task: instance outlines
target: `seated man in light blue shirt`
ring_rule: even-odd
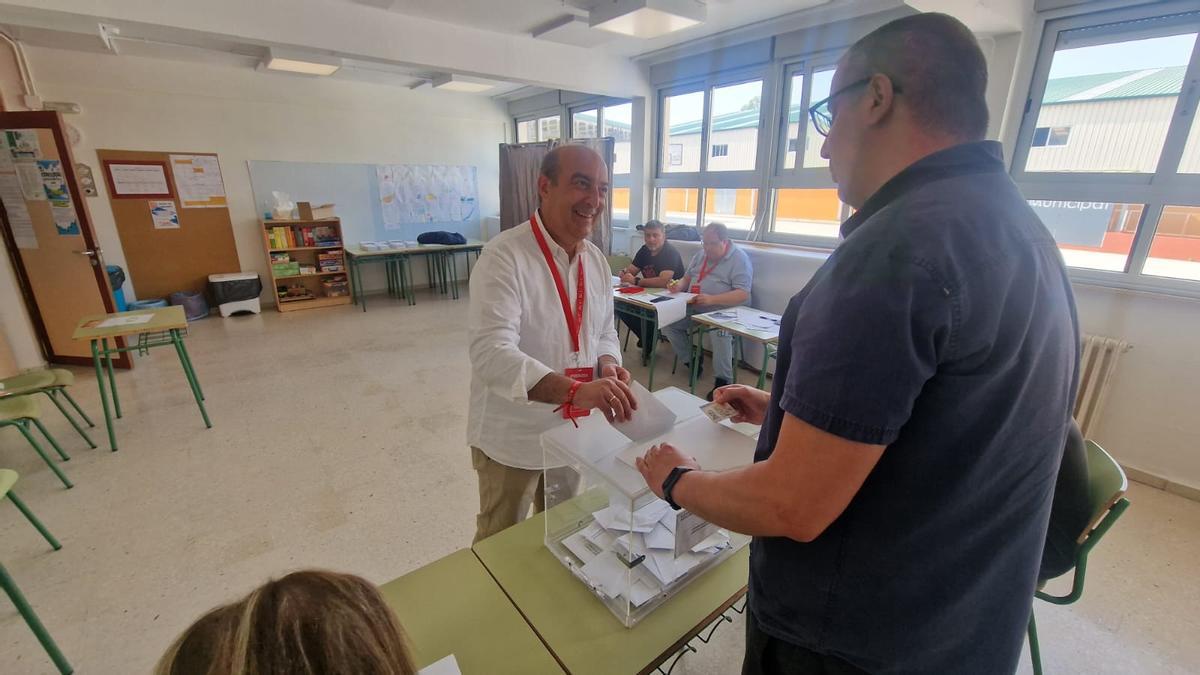
[[[683,278],[669,288],[674,292],[685,291],[698,294],[692,301],[691,314],[697,314],[749,303],[753,275],[752,264],[747,254],[733,244],[723,223],[713,222],[704,228],[702,249],[693,257]],[[725,331],[710,332],[714,360],[715,382],[714,389],[731,383],[733,376],[733,337]],[[689,318],[664,327],[663,332],[671,343],[680,361],[690,368],[691,340],[687,332],[692,324]],[[712,390],[706,398],[712,401]]]

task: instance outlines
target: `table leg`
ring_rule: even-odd
[[[207,428],[211,428],[212,425],[205,408],[197,379],[193,370],[184,345],[178,329],[172,329],[170,333],[178,355],[180,362],[204,421]]]
[[[353,269],[355,276],[355,290],[358,296],[359,303],[362,307],[362,311],[365,312],[366,310],[365,288],[363,287],[361,262],[357,261],[353,263]]]
[[[767,372],[767,368],[769,363],[769,347],[765,342],[762,346],[763,352],[763,357],[759,375],[757,380],[756,387],[761,390],[764,389]]]
[[[415,305],[415,283],[413,279],[412,266],[412,260],[411,256],[405,256],[403,260],[404,262],[404,272],[406,276],[408,287],[408,303],[410,306]]]
[[[185,349],[182,354],[187,362],[187,366],[190,371],[197,390],[199,392],[201,400],[206,400],[206,399],[201,386],[198,380],[198,376],[190,359],[190,355]]]
[[[452,291],[452,297],[456,300],[460,298],[459,294],[457,274],[457,256],[455,252],[449,253],[450,259],[450,270],[449,279]]]
[[[53,662],[60,673],[67,674],[75,671],[33,609],[4,567],[0,564],[0,586],[12,602]]]
[[[112,417],[110,411],[106,384],[104,370],[101,363],[98,346],[98,341],[94,338],[91,342],[91,348],[98,386],[111,449],[114,453],[117,449],[117,445]]]
[[[426,262],[428,282],[429,287],[432,289],[434,288],[434,274],[433,263],[430,255],[425,255],[424,258]]]
[[[395,287],[393,277],[393,270],[392,261],[386,257],[384,260],[387,295],[390,297],[394,297],[395,293]]]
[[[351,298],[352,296],[352,304],[358,305],[358,291],[359,287],[356,278],[356,264],[353,259],[347,253],[343,253],[343,258],[345,263],[352,289]]]
[[[102,343],[107,370],[109,385],[111,392],[115,417],[118,419],[122,418],[122,414],[118,392],[116,387],[111,355],[109,351],[107,338],[103,338]]]
[[[704,329],[696,325],[691,334],[699,344],[691,344],[690,357],[690,393],[695,394],[699,373],[699,364],[703,352],[702,348]]]
[[[731,338],[733,343],[731,351],[732,353],[732,374],[731,383],[736,384],[737,382],[738,367],[740,360],[739,355],[744,347],[740,336],[734,335]]]
[[[659,343],[659,330],[656,318],[651,324],[651,329],[650,342],[651,348],[649,362],[648,389],[653,392],[654,377],[655,373],[657,355]]]

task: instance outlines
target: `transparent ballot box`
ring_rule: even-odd
[[[626,627],[632,627],[683,587],[748,544],[750,538],[718,528],[685,510],[676,511],[652,493],[633,462],[654,444],[666,442],[697,458],[704,469],[723,470],[752,463],[755,441],[728,422],[715,423],[699,411],[705,401],[675,387],[665,388],[651,395],[639,386],[639,409],[633,416],[644,415],[641,432],[620,431],[597,412],[578,420],[579,429],[568,421],[541,435],[545,459],[545,545],[566,568],[592,591]],[[653,418],[660,429],[644,427]]]

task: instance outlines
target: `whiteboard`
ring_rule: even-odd
[[[415,240],[420,233],[435,230],[459,232],[469,239],[482,239],[478,217],[468,222],[405,224],[398,229],[385,229],[380,202],[379,183],[376,164],[320,163],[249,160],[248,165],[254,197],[260,217],[273,205],[272,191],[287,192],[293,201],[308,201],[315,205],[327,203],[335,203],[334,214],[341,219],[344,239],[348,247],[366,240]]]

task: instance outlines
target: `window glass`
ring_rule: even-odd
[[[725,223],[730,229],[748,231],[752,229],[757,208],[758,189],[743,188],[741,189],[707,189],[705,196],[705,216],[702,222],[706,223],[714,221]]]
[[[598,111],[594,109],[572,112],[572,138],[596,138],[598,129]]]
[[[774,233],[822,237],[837,239],[840,235],[841,222],[849,215],[849,209],[839,201],[836,188],[827,189],[781,189],[776,191],[774,218],[772,229]]]
[[[627,223],[629,218],[630,188],[611,188],[609,200],[610,199],[612,210],[612,219],[614,223],[621,222]]]
[[[662,117],[666,125],[662,138],[663,155],[661,159],[661,171],[665,173],[686,172],[698,172],[700,168],[700,142],[704,108],[704,91],[664,97]]]
[[[803,166],[807,168],[828,166],[828,160],[821,157],[820,152],[825,138],[816,129],[809,118],[806,111],[801,111],[801,116],[805,121],[807,131],[805,142]],[[811,84],[810,103],[814,104],[826,98],[830,95],[832,80],[836,68],[830,68],[814,72]]]
[[[707,167],[709,171],[754,170],[756,165],[759,126],[761,118],[761,106],[762,80],[714,88],[712,94],[712,112],[709,143],[711,147],[710,160]],[[721,154],[717,154],[719,146],[724,146]]]
[[[801,121],[806,119],[806,114],[801,108],[803,96],[804,77],[802,73],[797,73],[790,78],[789,85],[789,98],[787,112],[787,123],[785,131],[786,145],[786,152],[784,156],[784,169],[790,169],[795,168]]]
[[[602,136],[614,138],[615,144],[615,159],[613,169],[614,175],[628,174],[630,170],[632,125],[632,103],[603,107],[603,129]]]
[[[1121,272],[1125,271],[1136,231],[1145,205],[1102,202],[1043,200],[1029,200],[1030,205],[1053,235],[1068,266],[1087,269]]]
[[[538,120],[529,120],[517,122],[517,143],[537,142],[537,136]]]
[[[656,191],[656,217],[664,223],[671,224],[696,225],[697,221],[699,191],[695,188],[661,188]]]
[[[1155,232],[1148,257],[1143,266],[1143,274],[1161,277],[1200,281],[1200,206],[1173,206],[1169,205],[1164,208]]]
[[[1143,39],[1120,39],[1100,44],[1086,44],[1088,29],[1060,33],[1059,48],[1054,52],[1025,169],[1031,172],[1155,173],[1183,81],[1183,77],[1196,40],[1196,32]]]

